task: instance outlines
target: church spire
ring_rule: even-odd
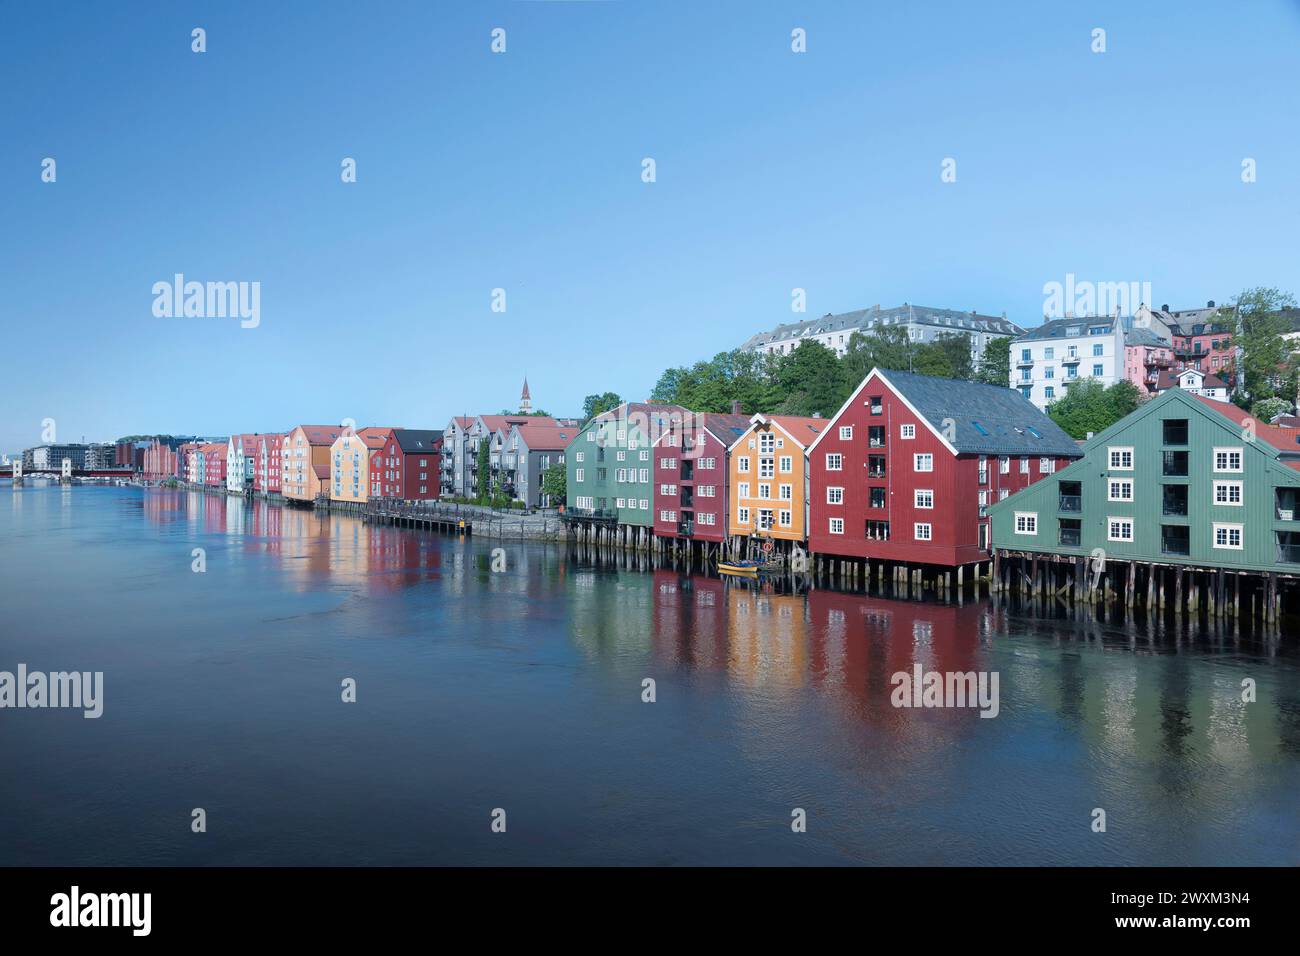
[[[519,412],[521,414],[531,414],[532,408],[530,393],[526,377],[525,377],[521,394]]]

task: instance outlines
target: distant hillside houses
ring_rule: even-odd
[[[804,341],[815,340],[842,356],[846,353],[852,334],[859,331],[865,334],[887,327],[905,327],[912,342],[929,344],[943,335],[964,334],[970,336],[972,364],[977,366],[988,340],[1001,337],[1013,337],[1024,333],[1025,329],[1007,319],[1005,312],[998,316],[905,304],[885,310],[878,305],[865,309],[798,322],[782,324],[770,331],[755,334],[742,344],[741,350],[780,355],[788,354]]]

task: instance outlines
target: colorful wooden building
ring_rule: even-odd
[[[285,438],[283,434],[275,433],[260,435],[258,445],[258,460],[254,480],[254,492],[264,495],[278,495],[281,491],[281,458],[282,448]]]
[[[260,451],[260,443],[261,435],[254,433],[248,434],[233,434],[229,437],[227,446],[226,483],[227,490],[233,493],[242,494],[253,488]]]
[[[662,434],[692,414],[681,406],[641,403],[625,403],[594,418],[581,429],[565,451],[566,482],[566,517],[571,529],[583,534],[593,533],[597,536],[614,536],[639,546],[648,546],[653,522],[652,445]]]
[[[808,526],[808,486],[807,451],[828,426],[827,419],[756,414],[749,419],[751,425],[730,444],[728,470],[728,533],[735,554],[753,555],[770,541],[773,550],[788,551],[806,541]]]
[[[386,430],[383,446],[371,458],[370,497],[412,501],[435,500],[439,497],[443,434],[442,430],[393,428]]]
[[[874,368],[824,428],[809,451],[811,480],[809,551],[821,555],[955,568],[989,559],[988,506],[1052,474],[1080,456],[1078,444],[1019,392],[1001,387]]]
[[[702,558],[716,557],[728,534],[728,449],[751,425],[751,417],[741,414],[700,413],[690,416],[666,430],[652,448],[654,535],[659,542],[677,541],[683,544],[690,555],[700,550]]]
[[[227,443],[204,443],[199,450],[199,462],[200,470],[199,483],[206,487],[219,488],[225,487]]]
[[[1143,594],[1158,603],[1167,585],[1180,605],[1184,572],[1193,572],[1187,588],[1206,586],[1206,600],[1222,609],[1225,599],[1237,600],[1241,580],[1225,572],[1252,573],[1268,607],[1276,614],[1279,575],[1300,575],[1300,449],[1295,432],[1258,421],[1233,405],[1174,388],[1161,394],[1083,445],[1084,458],[1044,482],[991,506],[993,546],[1001,557],[1029,561],[1028,574],[1035,590],[1108,573],[1111,585],[1126,592],[1129,603]]]
[[[347,428],[335,439],[330,448],[330,476],[329,497],[332,502],[358,504],[363,504],[369,500],[371,491],[372,458],[383,449],[392,429],[383,427],[367,427],[355,430]]]
[[[330,483],[330,454],[332,445],[343,431],[343,426],[299,425],[286,435],[281,454],[281,483],[283,496],[287,501],[312,504],[319,497],[328,495]]]

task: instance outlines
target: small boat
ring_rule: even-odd
[[[766,562],[747,560],[739,561],[719,561],[718,566],[719,573],[736,575],[755,576],[764,568]]]

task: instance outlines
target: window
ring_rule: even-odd
[[[770,454],[774,449],[775,435],[770,432],[766,432],[759,435],[760,452]]]
[[[835,535],[842,535],[844,532],[844,518],[829,518],[829,533]]]
[[[1214,501],[1216,505],[1237,506],[1242,506],[1243,481],[1215,481],[1213,485],[1214,493]]]
[[[700,469],[712,469],[716,467],[716,458],[704,458],[700,460]]]
[[[792,511],[788,509],[779,511],[779,522],[782,527],[792,527]]]
[[[829,471],[842,471],[842,455],[835,453],[826,453],[826,469]]]
[[[639,482],[644,483],[649,482],[650,478],[649,469],[639,469]],[[630,477],[629,480],[633,480]]]
[[[792,473],[792,456],[780,456],[780,472],[784,474]]]
[[[870,414],[873,416],[878,416],[882,414],[883,410],[881,397],[877,396],[869,398]]]
[[[737,511],[737,519],[739,524],[749,524],[749,507],[739,507]]]
[[[1044,368],[1044,378],[1048,380],[1054,379],[1054,373],[1055,369],[1051,367]]]
[[[616,461],[626,461],[626,452],[622,450],[618,450],[616,454]]]
[[[933,455],[930,453],[914,454],[914,472],[933,472]]]
[[[1213,450],[1214,472],[1243,472],[1243,450],[1239,447],[1234,448],[1226,447],[1215,447]]]
[[[842,440],[851,440],[853,436],[853,426],[839,426],[839,438]]]
[[[739,482],[737,485],[737,497],[742,498],[749,498],[749,491],[750,487],[748,482]]]
[[[575,471],[575,481],[581,482],[585,480],[585,469],[581,468],[577,468]]]
[[[742,457],[737,460],[737,471],[742,474],[750,472],[750,459],[747,457]]]
[[[1054,473],[1054,459],[1047,457],[1043,457],[1039,459],[1039,474],[1049,474]]]
[[[932,534],[932,527],[930,523],[916,523],[914,526],[914,539],[920,541],[930,541]]]
[[[616,507],[620,509],[626,508],[626,499],[622,498],[616,498]]]
[[[762,458],[759,462],[759,477],[764,478],[769,478],[773,477],[775,468],[773,459],[769,458]]]
[[[903,439],[915,439],[915,424],[902,424],[900,427],[900,437]]]
[[[648,510],[649,506],[649,503],[647,499],[639,499],[639,510]]]
[[[1019,460],[1019,472],[1022,474],[1030,474],[1029,457],[1021,457]]]
[[[790,501],[792,500],[792,485],[788,483],[782,483],[779,487],[779,497],[781,500]]]
[[[1240,524],[1220,523],[1216,521],[1213,525],[1213,548],[1220,549],[1243,550],[1242,535],[1243,526]]]
[[[1092,355],[1095,357],[1101,357],[1104,353],[1104,349],[1102,343],[1094,343],[1092,347]]]
[[[1133,542],[1134,519],[1124,517],[1107,517],[1108,541],[1125,542]]]
[[[758,483],[758,497],[765,500],[771,498],[771,487],[770,483]]]
[[[1109,469],[1113,470],[1133,470],[1133,447],[1130,446],[1126,447],[1112,447],[1108,448]]]
[[[671,457],[662,457],[659,461],[659,466],[662,468],[666,468],[671,469],[676,467],[676,459]]]
[[[886,489],[879,487],[873,487],[869,489],[869,507],[874,508],[884,508],[886,505]]]
[[[827,494],[826,499],[826,503],[838,505],[843,503],[843,487],[828,486],[826,490]]]
[[[639,461],[650,461],[650,452],[648,449],[639,451]]]
[[[1032,361],[1031,354],[1031,350],[1027,348],[1023,348],[1021,351],[1021,362],[1028,362]]]
[[[1108,482],[1108,501],[1118,501],[1131,502],[1133,499],[1133,481],[1129,479],[1125,479],[1119,480],[1113,479]]]
[[[1093,377],[1102,377],[1104,374],[1104,366],[1099,363],[1093,363],[1092,370]]]
[[[916,489],[914,492],[914,507],[920,509],[933,509],[933,491],[929,489]]]
[[[1045,360],[1050,360],[1054,359],[1054,347],[1045,347],[1043,356]]]
[[[1021,512],[1015,512],[1015,534],[1036,535],[1037,531],[1037,513]]]
[[[999,456],[999,470],[1000,474],[1009,474],[1010,470],[1010,460],[1008,456]]]

